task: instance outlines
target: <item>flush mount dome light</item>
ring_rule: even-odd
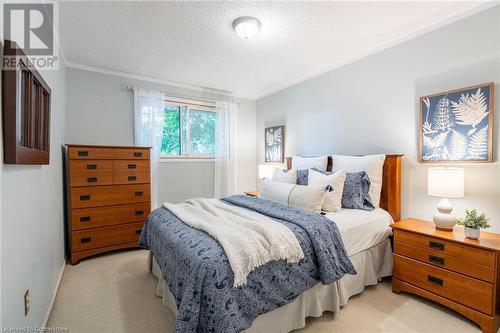
[[[243,39],[249,39],[254,37],[260,29],[261,24],[259,20],[255,18],[246,16],[244,17],[239,17],[233,21],[233,27],[236,33]]]

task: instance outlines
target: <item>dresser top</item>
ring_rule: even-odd
[[[72,148],[86,147],[91,148],[117,148],[124,149],[122,148],[139,149],[149,149],[152,147],[148,146],[125,146],[105,145],[96,145],[88,144],[90,145],[82,144],[65,144],[65,146]]]
[[[468,245],[475,247],[492,250],[500,251],[500,234],[481,231],[479,240],[475,240],[469,239],[465,237],[463,227],[457,226],[454,227],[453,231],[447,231],[437,230],[433,222],[410,218],[397,222],[391,226],[393,229],[411,232],[427,236],[429,236],[445,240]]]

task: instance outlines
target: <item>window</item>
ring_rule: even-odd
[[[161,152],[161,157],[213,157],[215,153],[215,129],[216,115],[214,107],[198,106],[192,106],[183,104],[167,103],[165,110],[163,133]]]

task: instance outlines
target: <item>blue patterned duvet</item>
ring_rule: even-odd
[[[239,332],[249,327],[258,315],[271,311],[294,300],[299,294],[318,283],[331,284],[346,274],[356,274],[343,245],[337,226],[330,220],[322,215],[249,196],[238,195],[221,199],[227,203],[245,208],[268,216],[285,225],[293,231],[303,250],[305,259],[293,264],[288,263],[283,260],[270,262],[256,269],[249,274],[247,284],[233,289],[233,274],[223,249],[216,240],[204,232],[188,226],[163,207],[154,210],[148,218],[141,234],[139,242],[141,246],[151,250],[176,301],[178,311],[174,332]]]

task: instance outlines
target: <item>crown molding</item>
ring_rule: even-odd
[[[109,75],[132,79],[155,83],[174,87],[187,89],[206,93],[216,95],[230,97],[246,99],[250,100],[255,101],[255,97],[243,95],[236,94],[228,91],[211,88],[203,87],[198,86],[179,82],[175,81],[165,80],[148,76],[113,70],[66,61],[66,67],[88,71]]]
[[[454,16],[407,35],[396,39],[367,51],[357,56],[353,57],[322,70],[302,77],[298,79],[263,92],[254,97],[255,101],[261,99],[286,89],[301,83],[322,75],[347,65],[395,46],[443,27],[478,13],[495,7],[500,5],[500,1],[496,0],[488,0],[481,2],[478,1],[478,5]]]

